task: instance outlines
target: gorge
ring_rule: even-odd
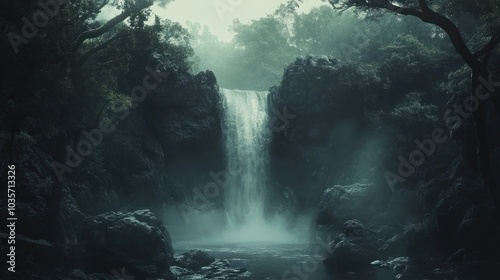
[[[305,10],[301,0],[250,1],[231,1],[233,10],[241,9],[260,16],[237,19],[230,25],[231,41],[222,40],[199,22],[176,22],[161,12],[187,0],[70,0],[44,11],[52,1],[5,0],[0,3],[0,39],[2,66],[0,92],[0,180],[6,186],[0,200],[0,212],[6,225],[0,231],[0,250],[9,269],[0,270],[0,279],[43,280],[193,280],[197,279],[338,280],[496,280],[500,272],[500,172],[500,124],[497,82],[500,78],[499,22],[500,7],[496,1],[447,0],[431,1],[319,1]],[[201,2],[192,8],[170,12],[186,16],[196,11],[217,24],[225,21],[210,14],[210,1]]]

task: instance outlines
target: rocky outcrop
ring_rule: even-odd
[[[225,260],[216,260],[210,264],[199,269],[193,269],[185,267],[177,266],[172,266],[171,268],[174,275],[180,280],[193,280],[216,279],[251,279],[251,273],[244,268],[234,268],[230,267],[229,261]]]
[[[224,161],[224,154],[221,123],[221,104],[218,85],[214,73],[210,71],[201,72],[195,75],[185,72],[173,71],[161,63],[164,67],[157,71],[162,71],[165,81],[149,92],[148,96],[142,105],[141,112],[147,123],[147,127],[159,143],[165,159],[163,168],[168,176],[164,179],[170,184],[163,184],[173,186],[167,192],[174,196],[173,200],[177,203],[182,202],[185,196],[192,196],[192,188],[206,185],[214,180],[208,175],[212,172],[216,173],[225,170]],[[150,63],[155,66],[158,63]],[[153,61],[158,62],[156,57]]]
[[[161,83],[158,87],[151,91],[146,100],[144,113],[151,127],[158,138],[167,156],[173,156],[183,152],[187,152],[191,149],[202,150],[208,147],[217,149],[221,139],[220,114],[221,108],[217,82],[213,72],[207,71],[194,75],[187,73],[175,73],[167,72],[167,82]]]
[[[19,188],[16,194],[16,216],[23,221],[16,230],[18,236],[28,241],[19,243],[19,251],[40,261],[40,275],[47,274],[43,271],[49,268],[68,269],[73,268],[72,262],[89,262],[88,266],[76,267],[72,274],[75,279],[85,279],[95,272],[105,279],[111,274],[111,270],[127,266],[127,271],[139,275],[169,276],[168,254],[172,255],[168,234],[158,220],[153,219],[151,213],[162,214],[165,206],[173,206],[184,201],[185,194],[191,194],[191,188],[211,181],[209,173],[223,170],[218,87],[214,74],[208,71],[195,75],[188,73],[164,68],[158,70],[157,74],[169,72],[158,86],[148,92],[146,98],[133,106],[121,106],[122,111],[116,114],[113,102],[106,104],[97,117],[111,129],[107,132],[99,131],[96,126],[77,126],[72,123],[65,124],[76,131],[66,130],[58,123],[33,131],[17,132],[10,146],[12,133],[1,127],[0,132],[0,141],[8,150],[0,156],[0,161],[4,166],[15,164],[20,171],[15,179]],[[74,258],[83,254],[77,248],[85,246],[89,250],[100,256],[87,255],[83,260]],[[143,252],[135,241],[126,238],[145,239]],[[86,147],[85,155],[78,151],[79,144],[90,142]],[[3,196],[0,208],[5,214],[7,205]],[[102,262],[90,263],[92,257],[104,258]],[[152,210],[148,213],[138,213],[133,211],[147,208]],[[67,171],[58,174],[54,166]],[[55,87],[54,91],[63,91],[68,89]],[[162,247],[171,253],[162,255]],[[45,131],[43,136],[37,135],[38,130]],[[68,157],[73,160],[70,167],[67,163]],[[0,124],[6,122],[2,113]],[[52,263],[42,262],[50,258]],[[167,236],[162,242],[161,235]],[[53,138],[45,139],[46,134]],[[66,250],[77,250],[71,253]]]
[[[141,210],[133,212],[109,212],[95,216],[83,216],[79,222],[82,230],[72,233],[78,236],[78,242],[69,242],[63,245],[49,242],[45,240],[35,240],[19,234],[16,244],[17,253],[25,258],[23,261],[18,260],[18,273],[19,279],[62,279],[75,280],[98,279],[108,280],[129,277],[141,279],[151,278],[174,279],[173,275],[170,271],[170,267],[174,260],[174,255],[169,234],[159,219],[149,210]]]
[[[174,264],[180,267],[181,267],[197,271],[197,270],[201,270],[201,267],[209,265],[215,261],[215,258],[200,250],[192,250],[182,254],[182,255],[176,258]]]
[[[318,114],[325,116],[330,116],[337,119],[344,118],[360,119],[362,115],[366,100],[366,88],[363,86],[376,82],[375,78],[370,76],[352,64],[342,63],[330,56],[308,56],[304,57],[300,57],[286,68],[283,78],[279,86],[271,90],[271,103],[278,108],[285,106],[289,107],[304,116],[311,116]],[[334,122],[337,120],[330,120]]]
[[[158,220],[149,210],[142,210],[131,213],[114,212],[102,214],[92,219],[89,225],[84,229],[80,240],[83,251],[83,259],[86,269],[95,272],[105,272],[116,269],[120,266],[125,268],[138,277],[162,277],[170,275],[169,267],[173,260],[173,251],[170,236],[160,220]]]
[[[380,256],[378,249],[381,244],[382,244],[377,232],[365,226],[360,222],[356,220],[350,220],[345,222],[343,232],[329,244],[323,261],[327,268],[340,272],[359,272],[371,270],[371,262],[377,260]]]
[[[175,257],[174,266],[171,267],[173,274],[181,280],[208,279],[248,279],[252,274],[244,268],[231,268],[229,261],[216,259],[205,252],[198,250],[191,250]]]
[[[287,67],[280,85],[271,89],[269,100],[271,110],[270,115],[275,134],[271,146],[271,163],[274,179],[281,185],[291,188],[300,199],[299,208],[305,208],[313,206],[319,201],[326,186],[337,184],[352,184],[377,172],[368,170],[375,165],[370,166],[366,152],[378,148],[378,140],[368,144],[364,139],[367,135],[366,124],[366,112],[373,105],[370,101],[370,93],[378,89],[378,82],[375,75],[349,63],[342,63],[332,57],[324,56],[308,56],[299,58]],[[359,158],[363,158],[365,166],[360,163]]]
[[[108,171],[109,183],[107,187],[108,192],[113,191],[110,195],[115,195],[115,207],[108,210],[114,210],[117,206],[132,209],[151,208],[159,215],[158,208],[165,203],[170,203],[178,197],[180,190],[176,190],[168,180],[168,174],[165,168],[167,158],[160,141],[150,126],[147,117],[138,109],[131,109],[127,118],[117,126],[116,132],[108,136],[102,151],[102,168]],[[99,213],[93,204],[91,200],[88,207],[95,213]],[[94,164],[95,160],[89,159]]]
[[[276,189],[290,188],[296,196],[299,209],[312,207],[317,209],[314,235],[343,233],[332,243],[326,265],[339,271],[364,270],[375,257],[381,258],[407,256],[420,260],[431,258],[448,259],[462,259],[458,251],[463,249],[467,256],[476,256],[476,260],[483,258],[498,258],[499,245],[494,236],[499,234],[499,219],[483,186],[477,167],[477,155],[475,139],[470,119],[457,129],[448,128],[454,141],[435,143],[432,150],[414,170],[394,187],[384,177],[387,171],[397,174],[402,161],[420,148],[417,143],[421,143],[436,127],[447,125],[440,122],[439,113],[446,109],[441,97],[434,97],[432,92],[422,92],[416,88],[399,88],[381,84],[376,70],[371,71],[324,56],[300,57],[287,67],[280,85],[271,89],[269,100],[271,120],[276,129],[271,145],[271,167]],[[356,230],[350,235],[346,234],[346,221],[356,219],[370,226],[373,230]],[[492,166],[498,166],[498,133],[491,132]],[[454,95],[448,106],[464,100]],[[490,118],[487,125],[492,127],[497,121]]]
[[[348,220],[355,219],[366,222],[369,222],[372,217],[378,213],[384,210],[384,205],[379,196],[380,191],[374,184],[368,183],[357,183],[352,185],[344,186],[337,185],[325,190],[316,216],[316,225],[336,225],[340,227],[345,222]]]

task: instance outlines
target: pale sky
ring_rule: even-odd
[[[258,19],[271,13],[281,4],[287,2],[287,0],[175,0],[164,8],[154,7],[152,12],[163,18],[172,20],[183,24],[188,21],[200,23],[202,25],[207,25],[212,33],[219,37],[219,40],[230,41],[234,35],[228,30],[234,20],[238,19],[242,22],[248,22],[254,19]],[[312,8],[325,4],[324,0],[305,0],[299,10],[300,12],[308,11]]]

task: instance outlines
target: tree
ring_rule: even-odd
[[[142,71],[145,69],[133,69],[132,60],[139,61],[139,57],[149,56],[156,51],[166,56],[175,64],[189,69],[188,58],[191,54],[186,33],[177,23],[157,21],[154,25],[146,25],[151,13],[149,9],[155,3],[165,4],[171,0],[126,0],[52,1],[62,3],[50,12],[48,20],[39,28],[32,28],[29,40],[25,39],[15,47],[20,51],[16,54],[8,35],[17,34],[22,36],[27,24],[25,18],[32,19],[31,15],[44,12],[39,3],[25,0],[4,0],[0,5],[1,16],[0,25],[1,38],[0,43],[3,50],[0,55],[4,69],[1,90],[2,119],[7,119],[8,129],[11,133],[10,149],[17,135],[24,135],[36,142],[38,147],[58,162],[65,162],[66,146],[79,140],[82,129],[94,126],[92,120],[100,118],[107,100],[124,96],[128,91],[121,92],[116,86],[117,75],[124,72]],[[50,208],[46,219],[47,227],[54,230],[47,239],[55,244],[63,244],[65,240],[60,214],[63,184],[55,173],[51,173],[52,184],[50,192],[47,196]],[[118,14],[107,21],[101,22],[97,18],[105,6],[113,6],[118,10]],[[51,161],[44,167],[52,171]],[[23,149],[27,147],[19,145],[15,148]],[[12,152],[7,146],[6,154]],[[134,46],[129,50],[123,46]],[[146,37],[151,40],[140,41]]]
[[[123,0],[111,2],[111,5],[122,11],[120,13],[101,25],[95,28],[86,28],[76,36],[76,38],[69,46],[68,53],[70,69],[71,69],[73,80],[81,86],[81,69],[83,65],[91,56],[107,47],[112,42],[121,37],[121,35],[114,36],[93,47],[82,54],[77,53],[86,40],[89,40],[100,37],[108,32],[128,18],[131,26],[143,27],[149,17],[151,12],[149,9],[155,2],[155,0]],[[101,0],[94,4],[93,13],[89,13],[84,20],[94,19],[99,12],[109,3],[109,0]],[[166,2],[164,0],[160,2]]]
[[[497,1],[473,1],[461,0],[457,1],[447,0],[433,1],[430,6],[425,0],[401,0],[397,1],[385,0],[329,0],[330,5],[341,12],[351,8],[377,16],[384,10],[407,16],[413,16],[424,22],[432,24],[442,29],[448,36],[456,51],[471,70],[472,74],[471,89],[472,96],[484,88],[485,81],[491,81],[492,75],[489,70],[490,59],[495,49],[500,43],[500,28],[498,19],[494,15],[498,15],[499,7]],[[485,187],[489,192],[495,206],[500,210],[500,200],[498,183],[493,178],[490,163],[490,153],[485,116],[487,108],[484,102],[479,102],[478,108],[473,113],[476,134],[478,145],[478,158],[479,168]],[[458,27],[450,18],[456,17],[461,13],[463,8],[477,14],[481,14],[485,18],[494,18],[494,25],[488,24],[483,29],[490,31],[490,40],[476,51],[472,51]],[[491,96],[487,101],[492,102],[498,115],[500,116],[500,96],[492,89],[490,84],[488,90]]]
[[[257,79],[261,81],[268,87],[272,86],[281,77],[283,70],[287,63],[293,59],[297,54],[294,47],[290,45],[288,29],[285,23],[278,18],[271,15],[260,19],[252,21],[250,24],[243,24],[236,20],[232,28],[236,33],[234,40],[237,48],[241,48],[244,54],[242,64],[249,72],[257,75]]]
[[[293,44],[297,46],[302,53],[317,54],[321,55],[328,54],[334,54],[337,56],[342,56],[342,53],[336,50],[340,42],[347,42],[350,37],[355,15],[351,13],[346,13],[343,15],[336,16],[332,8],[325,5],[320,7],[314,8],[307,14],[297,14],[293,22]]]

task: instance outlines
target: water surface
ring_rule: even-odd
[[[390,270],[375,268],[373,272],[362,274],[331,274],[326,270],[321,262],[321,256],[315,255],[314,251],[323,253],[325,251],[318,245],[312,246],[307,244],[299,243],[259,242],[226,242],[196,241],[182,241],[172,243],[177,254],[193,249],[200,249],[219,259],[226,259],[230,261],[232,267],[244,267],[253,274],[250,279],[287,280],[303,280],[307,279],[316,280],[386,280],[395,279],[396,273]]]

